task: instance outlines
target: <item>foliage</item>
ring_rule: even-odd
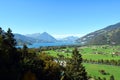
[[[120,50],[120,46],[116,46],[104,45],[93,45],[95,46],[91,45],[93,46],[86,46],[78,47],[78,49],[80,52],[82,56],[84,65],[87,71],[88,75],[92,77],[96,76],[96,79],[98,79],[98,77],[99,77],[104,80],[105,77],[107,79],[105,80],[109,80],[110,78],[110,75],[111,75],[114,74],[115,80],[119,80],[119,75],[120,73],[119,73],[120,57],[119,55],[112,55],[112,53],[117,52],[119,52]],[[55,57],[58,58],[58,56],[56,55],[60,54],[58,55],[62,55],[64,56],[64,60],[68,61],[68,60],[72,58],[72,56],[71,52],[66,52],[66,50],[72,51],[73,49],[71,46],[70,48],[58,49],[45,51],[47,54]],[[101,70],[105,70],[105,71],[107,74],[108,75],[103,75],[98,71]],[[73,61],[70,61],[70,63],[72,62],[73,64]],[[69,56],[66,55],[68,54]],[[109,76],[108,74],[109,74],[110,74]],[[62,52],[63,51],[65,52]]]
[[[11,29],[7,29],[9,30],[6,32],[1,29],[3,28],[0,28],[0,78],[6,80],[31,80],[29,79],[34,80],[59,80],[60,78],[61,67],[58,63],[54,61],[53,57],[49,56],[48,55],[44,53],[36,54],[36,53],[32,48],[31,50],[27,48],[28,47],[24,44],[22,49],[20,48],[17,49],[16,46],[16,40],[14,39],[14,35],[12,33]],[[28,77],[29,76],[31,77]]]
[[[80,53],[79,55],[79,52],[76,47],[74,51],[73,50],[72,59],[71,57],[70,62],[67,63],[65,74],[66,74],[66,79],[71,80],[87,80],[88,78],[87,79],[87,74],[85,70],[85,69],[82,64],[82,58]]]
[[[14,39],[14,35],[12,33],[11,29],[9,28],[7,32],[5,32],[1,29],[3,28],[0,28],[0,77],[4,79],[9,79],[14,80],[18,77],[20,72],[19,73],[20,68],[19,63],[20,58],[18,53],[17,55],[17,49],[15,48],[16,44],[16,40]]]
[[[110,78],[110,80],[115,80],[113,75],[111,75]]]

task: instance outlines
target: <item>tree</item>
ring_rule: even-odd
[[[14,38],[14,34],[13,36],[11,29],[9,28],[7,32],[5,32],[1,29],[3,28],[0,28],[0,50],[2,57],[1,55],[3,63],[6,65],[15,64],[13,63],[17,60],[15,59],[18,59],[16,53],[16,47],[15,49],[16,42]]]
[[[9,58],[9,62],[11,63],[8,63],[12,65],[13,64],[17,64],[18,62],[19,57],[18,59],[19,54],[17,54],[17,50],[15,46],[16,46],[16,40],[14,38],[14,34],[13,34],[11,29],[9,27],[6,33],[5,32],[4,45],[6,49],[5,51],[7,51],[4,53],[8,54]]]
[[[9,47],[14,48],[15,48],[16,44],[16,40],[14,38],[14,34],[13,34],[11,29],[9,27],[8,30],[6,33],[6,42],[8,43]]]
[[[0,29],[0,66],[1,64],[0,69],[0,76],[1,80],[2,78],[6,80],[10,80],[8,79],[12,80],[16,80],[19,76],[19,72],[20,74],[19,69],[19,60],[18,62],[19,58],[19,53],[18,55],[17,50],[15,46],[16,46],[16,39],[15,41],[14,36],[11,29],[9,28],[7,32],[3,31],[1,27]]]
[[[42,71],[43,72],[39,72],[42,73],[42,76],[40,75],[39,74],[38,79],[43,80],[60,80],[60,76],[61,68],[59,64],[53,60],[53,57],[48,55],[47,54],[43,52],[44,53],[39,53],[41,54],[37,56],[37,59],[42,60],[44,64]],[[39,64],[38,67],[40,66]],[[38,70],[37,69],[37,71],[38,71]]]
[[[5,66],[4,65],[6,61],[5,62],[5,57],[6,57],[4,52],[5,50],[3,40],[3,31],[1,27],[0,28],[0,62],[1,66]]]
[[[72,60],[71,58],[70,62],[67,63],[65,74],[66,76],[66,80],[87,80],[88,78],[87,79],[87,74],[84,67],[83,68],[82,61],[81,53],[80,55],[79,52],[76,47],[73,51],[72,56]]]
[[[28,48],[26,44],[23,45],[22,56],[24,57],[28,57]]]
[[[115,80],[113,75],[111,75],[110,78],[110,80]]]

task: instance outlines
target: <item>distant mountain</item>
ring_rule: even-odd
[[[84,44],[93,44],[97,45],[110,44],[115,44],[113,45],[117,44],[115,45],[120,44],[120,23],[116,23],[118,24],[111,25],[104,28],[96,31],[88,34],[82,37],[75,41],[80,42]]]
[[[66,42],[74,42],[79,38],[74,36],[73,36],[69,36],[61,39],[59,39],[59,41]]]
[[[41,34],[39,33],[36,33],[32,34],[28,34],[24,36],[31,37],[37,39],[39,37],[40,37]]]
[[[56,42],[57,40],[52,36],[46,32],[42,32],[44,33],[39,34],[41,33],[29,34],[25,36],[27,36],[33,38],[37,40],[37,42]]]
[[[42,40],[48,42],[56,42],[57,40],[52,36],[46,32],[45,32],[41,34],[40,35],[38,38],[40,40]]]
[[[25,43],[26,44],[30,44],[40,42],[56,42],[57,40],[49,34],[45,32],[41,34],[39,33],[32,34],[24,35],[18,34],[14,34],[14,38],[16,39],[17,43],[17,45],[23,45]]]
[[[32,38],[19,34],[14,34],[14,38],[16,39],[17,43],[17,45],[30,44],[34,43],[36,40]]]

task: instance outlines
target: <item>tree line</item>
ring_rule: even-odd
[[[86,63],[99,64],[104,64],[109,65],[120,66],[120,60],[113,60],[115,59],[107,60],[102,59],[98,60],[94,60],[90,59],[91,60],[85,59],[82,61]]]

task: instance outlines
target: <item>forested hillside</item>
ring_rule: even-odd
[[[120,23],[116,23],[118,24],[111,25],[103,29],[99,30],[96,31],[86,35],[87,36],[84,36],[77,40],[77,42],[80,42],[84,44],[90,44],[103,45],[107,44],[112,45],[119,45],[120,43]]]

